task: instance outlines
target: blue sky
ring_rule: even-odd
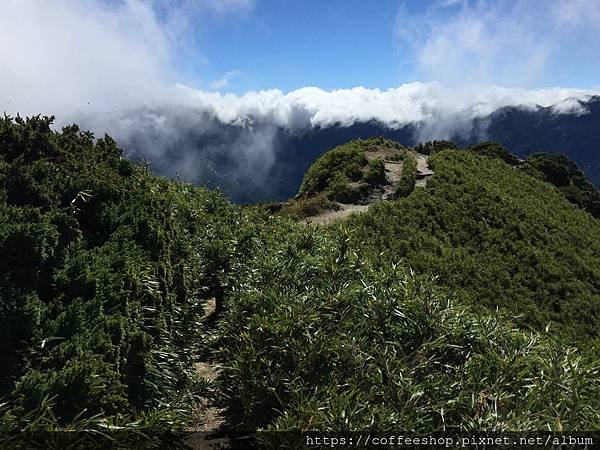
[[[463,82],[492,84],[510,87],[547,87],[560,86],[587,88],[598,86],[599,60],[600,0],[504,0],[500,2],[456,0],[401,1],[397,0],[302,0],[225,0],[220,14],[210,14],[205,7],[189,8],[190,2],[171,0],[173,7],[188,8],[187,52],[174,52],[179,75],[195,87],[209,89],[211,81],[221,91],[240,93],[252,90],[278,88],[286,92],[306,86],[317,86],[327,90],[360,86],[384,89],[395,87],[407,82],[435,80],[450,84]]]
[[[230,84],[239,92],[276,87],[288,91],[305,86],[318,86],[325,89],[346,88],[357,86],[387,88],[399,85],[412,77],[412,65],[404,63],[405,57],[401,48],[394,43],[394,27],[398,4],[393,0],[374,2],[355,0],[309,1],[297,2],[277,0],[257,1],[254,11],[244,15],[231,16],[211,24],[211,30],[205,34],[200,45],[207,61],[196,66],[197,72],[203,77],[217,79],[227,72],[236,70],[240,72]]]

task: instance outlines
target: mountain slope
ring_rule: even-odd
[[[0,314],[4,332],[0,354],[0,447],[120,446],[170,445],[208,403],[225,408],[228,430],[253,431],[258,428],[337,431],[374,429],[428,432],[447,430],[600,430],[599,342],[597,338],[598,220],[568,201],[558,188],[496,158],[496,147],[480,146],[471,151],[442,151],[429,157],[435,173],[426,185],[395,202],[380,201],[362,215],[330,227],[313,227],[266,212],[260,207],[237,208],[215,192],[152,175],[147,169],[121,158],[121,150],[109,136],[98,140],[74,126],[54,132],[49,118],[0,119]],[[215,381],[194,377],[194,362],[214,351],[224,367]],[[202,321],[205,303],[217,305],[212,319]],[[513,315],[524,310],[528,315],[517,321]],[[80,431],[76,433],[31,433],[50,431]],[[546,319],[556,323],[545,331]]]
[[[468,151],[442,150],[429,158],[434,174],[424,189],[417,189],[396,202],[380,201],[367,211],[327,227],[275,227],[241,268],[228,300],[224,347],[231,363],[224,372],[227,396],[242,392],[241,405],[234,411],[241,428],[268,427],[275,430],[393,430],[398,428],[423,432],[456,430],[597,429],[600,422],[580,408],[578,389],[592,389],[588,395],[597,396],[598,365],[593,356],[572,349],[573,337],[581,348],[597,352],[600,312],[600,223],[586,211],[569,202],[558,188],[529,174],[518,160],[496,145],[483,144]],[[571,365],[587,373],[588,379],[565,377]],[[323,157],[309,179],[338,157]]]
[[[442,283],[456,291],[473,305],[489,308],[503,307],[514,316],[520,315],[519,323],[541,329],[551,321],[554,329],[582,337],[599,336],[600,326],[600,221],[567,200],[557,188],[526,173],[526,167],[509,165],[501,160],[463,151],[443,151],[430,157],[429,161],[435,172],[426,189],[417,191],[395,203],[382,203],[374,206],[367,213],[353,219],[346,225],[356,230],[353,241],[358,246],[370,248],[374,254],[386,253],[405,260],[414,270],[436,274]]]
[[[474,125],[475,133],[468,139],[477,140],[480,132],[484,132],[488,139],[500,142],[512,152],[520,156],[525,156],[537,152],[559,153],[576,162],[587,175],[591,182],[596,185],[600,184],[600,96],[595,96],[586,101],[577,101],[577,109],[582,112],[564,114],[558,113],[551,107],[541,107],[531,110],[512,107],[503,108],[493,113],[489,117],[476,121]]]
[[[185,428],[185,413],[192,408],[194,395],[202,392],[193,376],[193,355],[203,348],[201,317],[205,300],[221,294],[220,275],[242,243],[231,245],[232,231],[240,238],[240,211],[217,193],[154,176],[144,167],[135,165],[121,157],[121,150],[109,136],[95,141],[91,134],[72,126],[55,133],[50,127],[52,119],[35,117],[27,120],[0,118],[0,321],[4,324],[0,348],[0,431],[66,429],[101,430],[111,426],[154,432]],[[136,433],[120,436],[135,441]],[[19,436],[35,438],[35,432]]]

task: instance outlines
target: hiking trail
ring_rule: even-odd
[[[401,178],[404,165],[403,161],[396,161],[389,159],[393,150],[385,147],[381,147],[375,151],[367,153],[367,159],[370,161],[377,158],[383,159],[387,183],[383,186],[372,190],[368,198],[362,203],[344,203],[336,202],[338,209],[324,212],[314,216],[308,217],[302,220],[305,224],[326,225],[345,218],[353,214],[360,214],[367,210],[372,205],[381,201],[392,199],[397,184]],[[415,187],[421,188],[426,187],[428,181],[434,172],[429,168],[427,156],[410,150],[407,155],[416,159],[417,166],[415,176]]]

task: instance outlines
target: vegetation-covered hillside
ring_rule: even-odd
[[[363,214],[327,227],[310,226],[254,207],[238,208],[216,193],[154,176],[144,167],[128,162],[111,138],[96,139],[74,126],[53,132],[48,118],[0,119],[0,318],[5,326],[0,348],[0,438],[22,431],[58,429],[144,431],[149,438],[155,431],[188,429],[195,409],[209,401],[227,407],[229,429],[359,430],[364,429],[430,431],[451,430],[600,430],[599,352],[600,222],[544,178],[549,172],[537,164],[506,164],[489,144],[469,152],[448,149],[448,144],[431,143],[429,162],[435,173],[425,187],[407,191],[399,201],[380,201]],[[353,183],[373,181],[370,161],[353,142],[308,172],[300,194],[318,197],[343,176]],[[217,381],[201,381],[192,365],[209,352],[225,366]],[[222,307],[215,326],[201,320],[203,305],[212,298]]]
[[[364,210],[365,206],[383,200],[392,200],[409,194],[415,188],[415,176],[417,169],[416,153],[407,149],[395,142],[380,137],[363,140],[358,139],[336,147],[322,155],[308,170],[303,179],[298,195],[283,206],[281,213],[289,217],[300,219],[311,217],[318,222],[326,223],[335,218],[343,217],[355,210]],[[336,212],[332,217],[330,212]]]
[[[145,169],[122,158],[120,148],[108,137],[94,141],[91,134],[70,126],[57,133],[50,130],[51,119],[37,117],[26,121],[4,117],[0,122],[0,320],[3,325],[0,353],[0,430],[62,428],[122,426],[149,429],[171,429],[174,420],[180,423],[195,388],[191,370],[192,357],[202,345],[199,321],[204,299],[221,294],[221,277],[233,255],[243,247],[239,231],[240,212],[217,193],[153,176]]]
[[[569,201],[577,205],[586,210],[596,218],[600,220],[600,191],[591,184],[575,163],[564,156],[541,153],[536,153],[528,158],[526,164],[525,168],[530,174],[550,183],[557,187]]]
[[[399,144],[382,138],[375,138],[366,140],[358,139],[337,147],[326,153],[313,164],[306,173],[299,192],[299,197],[311,197],[323,192],[332,200],[347,201],[358,200],[368,194],[369,190],[375,185],[385,183],[384,158],[402,161],[407,155],[406,149]]]
[[[280,223],[274,235],[263,236],[264,243],[245,265],[228,300],[223,342],[229,367],[225,373],[226,394],[235,400],[232,413],[243,430],[265,427],[277,430],[410,430],[424,432],[447,430],[485,430],[598,429],[600,400],[598,348],[586,346],[589,352],[579,350],[555,332],[527,332],[516,330],[504,313],[473,311],[429,277],[414,274],[403,259],[371,254],[353,245],[354,233],[343,223],[324,232],[317,228],[303,229]]]
[[[370,248],[375,255],[383,252],[405,260],[406,264],[419,272],[437,275],[441,283],[455,290],[472,305],[507,309],[518,323],[541,329],[551,322],[553,331],[585,337],[597,337],[600,330],[600,222],[587,212],[572,204],[553,186],[528,175],[519,167],[510,165],[497,158],[482,157],[470,152],[451,150],[437,153],[428,159],[435,172],[426,189],[417,190],[397,203],[381,203],[373,206],[367,213],[353,219],[348,226],[354,230],[353,245]]]

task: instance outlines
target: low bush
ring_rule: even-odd
[[[382,138],[373,138],[365,140],[359,139],[337,147],[323,154],[309,169],[306,173],[299,191],[298,198],[306,198],[325,192],[330,199],[342,202],[358,202],[364,195],[369,185],[385,184],[386,180],[384,161],[380,158],[375,158],[369,161],[366,153],[375,151],[379,149],[394,150],[394,155],[401,159],[407,150],[399,144]]]
[[[356,181],[362,177],[362,168],[368,163],[365,155],[366,145],[363,140],[356,140],[338,147],[326,153],[321,157],[310,167],[305,176],[299,192],[299,197],[306,197],[318,194],[326,190],[331,192],[335,192],[341,188],[340,184],[343,182],[347,184],[351,180]]]
[[[93,136],[71,125],[58,132],[50,130],[52,119],[36,117],[26,120],[5,117],[0,120],[0,319],[4,325],[0,349],[0,392],[1,402],[0,430],[69,429],[81,423],[101,429],[108,419],[123,426],[141,421],[146,417],[163,418],[167,421],[154,427],[183,428],[196,387],[193,380],[192,357],[202,347],[200,317],[205,298],[222,295],[222,276],[242,242],[243,219],[240,211],[217,193],[156,177],[146,170],[123,159],[114,141],[108,137],[94,141]]]
[[[445,140],[436,140],[420,143],[414,147],[414,150],[419,153],[426,155],[431,155],[444,150],[459,150],[458,146],[454,142]]]
[[[467,148],[467,151],[473,152],[479,155],[495,158],[499,159],[510,165],[515,166],[519,164],[519,159],[514,155],[509,152],[505,147],[500,144],[496,142],[483,142],[471,146]]]
[[[227,318],[223,321],[227,361],[223,382],[240,429],[345,431],[350,430],[405,430],[423,432],[458,430],[590,430],[600,426],[600,386],[595,382],[600,365],[596,355],[579,351],[557,336],[515,330],[502,314],[480,314],[460,305],[430,278],[418,276],[386,257],[371,257],[353,246],[354,234],[342,225],[332,227],[325,235],[317,229],[277,225],[282,232],[263,236],[245,270],[241,270],[227,305]]]
[[[375,158],[369,162],[366,168],[364,176],[365,181],[371,184],[378,185],[385,184],[386,180],[385,165],[384,160],[380,158]]]
[[[550,183],[558,188],[561,193],[572,203],[577,205],[587,211],[595,217],[600,219],[600,192],[588,181],[583,172],[579,169],[575,163],[564,156],[554,154],[538,153],[530,156],[526,161],[522,168],[526,173],[530,174]]]
[[[326,211],[330,211],[339,209],[338,204],[330,200],[323,193],[316,196],[308,198],[301,198],[291,201],[279,211],[279,214],[283,216],[298,220],[318,215]]]
[[[401,176],[396,185],[393,197],[395,199],[397,199],[408,196],[415,188],[416,178],[417,163],[415,158],[411,156],[406,156],[408,157],[404,158]]]
[[[384,202],[374,205],[365,213],[349,219],[347,225],[357,230],[355,246],[359,248],[369,247],[375,256],[383,252],[402,259],[420,273],[429,273],[438,277],[440,283],[458,292],[462,298],[477,307],[494,310],[500,308],[509,311],[519,325],[543,330],[550,322],[552,329],[582,339],[597,337],[600,329],[600,243],[600,222],[584,211],[568,202],[554,186],[528,175],[496,158],[482,157],[472,152],[444,151],[431,156],[428,161],[435,173],[428,181],[427,189],[418,189],[394,204]]]

